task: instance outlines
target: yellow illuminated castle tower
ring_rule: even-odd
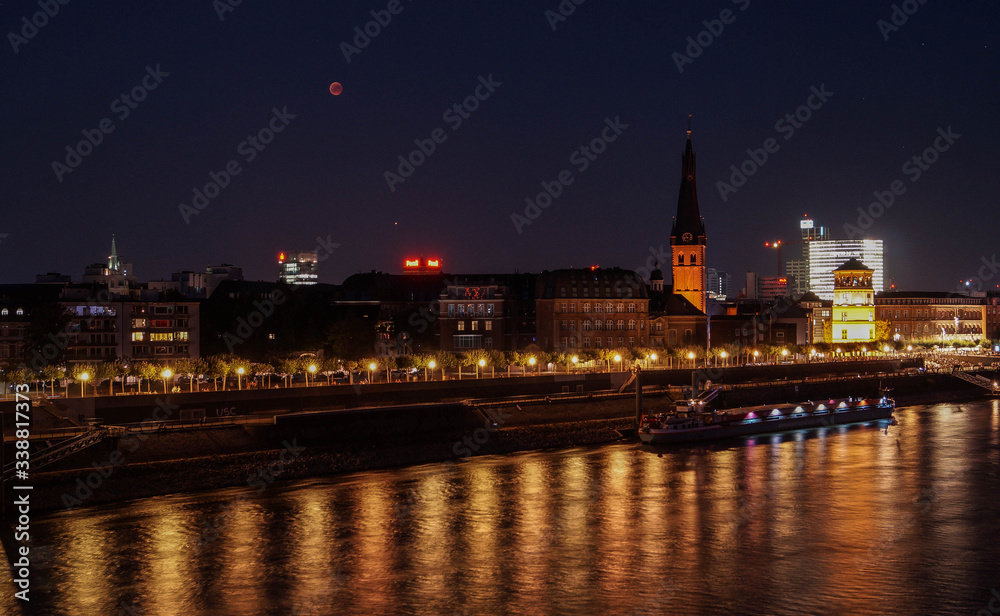
[[[696,172],[695,156],[691,141],[691,133],[690,128],[687,132],[687,141],[682,164],[682,178],[676,215],[673,222],[670,240],[672,255],[673,293],[683,296],[700,311],[706,312],[706,276],[705,259],[707,240],[704,222],[700,215],[697,197],[695,172]]]
[[[856,258],[852,258],[834,270],[834,294],[832,314],[832,343],[874,342],[875,336],[873,269],[867,267]]]

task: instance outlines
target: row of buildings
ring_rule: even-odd
[[[341,358],[474,349],[576,351],[626,347],[741,346],[882,341],[954,343],[1000,337],[1000,297],[991,293],[973,297],[949,293],[883,291],[882,248],[880,240],[851,240],[852,244],[838,243],[808,220],[802,222],[802,259],[789,261],[790,280],[808,279],[808,284],[793,291],[776,280],[750,284],[736,298],[723,297],[723,276],[706,268],[707,234],[696,196],[696,158],[688,130],[677,207],[670,234],[671,283],[667,285],[659,263],[647,279],[621,268],[564,269],[537,273],[451,275],[445,272],[440,258],[406,258],[400,275],[372,271],[353,275],[339,285],[318,284],[316,252],[280,253],[277,282],[245,281],[240,267],[227,264],[172,274],[171,279],[139,283],[130,263],[118,256],[114,238],[107,262],[87,266],[80,284],[61,274],[42,274],[30,285],[0,285],[0,364],[24,362],[36,368],[51,362],[89,362],[120,358],[166,362],[226,352],[261,358],[291,353],[325,352]]]

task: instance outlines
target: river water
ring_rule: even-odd
[[[370,614],[763,614],[990,614],[991,590],[1000,589],[1000,410],[995,401],[899,408],[896,427],[882,424],[816,429],[701,448],[659,449],[626,444],[491,457],[326,478],[163,497],[52,514],[32,521],[35,552],[31,603],[36,613],[67,616],[132,614],[201,616]],[[5,592],[0,612],[16,608]]]

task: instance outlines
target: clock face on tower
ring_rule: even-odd
[[[688,232],[684,233],[683,232],[682,239],[683,241],[688,242],[686,241],[691,241],[693,238],[692,234]]]

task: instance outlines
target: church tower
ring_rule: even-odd
[[[687,132],[687,142],[682,161],[682,179],[679,194],[677,213],[673,220],[670,241],[672,252],[673,293],[683,296],[700,311],[706,312],[706,274],[705,259],[707,240],[704,222],[699,211],[696,188],[696,161],[691,140],[690,126]]]

